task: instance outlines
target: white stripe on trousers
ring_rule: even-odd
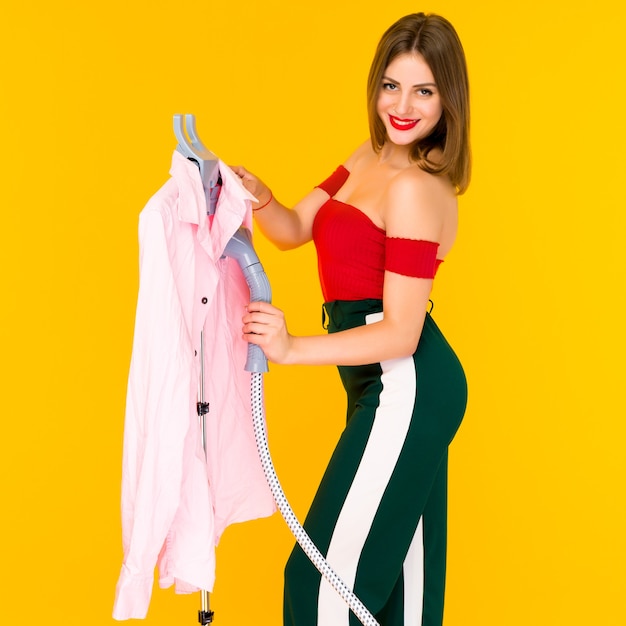
[[[422,622],[424,586],[424,556],[423,533],[423,517],[420,517],[419,523],[403,565],[404,591],[404,626],[421,626]]]
[[[417,384],[413,357],[382,362],[381,394],[372,429],[357,471],[336,523],[327,554],[327,561],[349,587],[353,588],[360,555],[370,530],[372,522],[403,446],[411,421],[415,403]],[[408,555],[418,560],[403,572],[411,579],[404,582],[411,585],[408,606],[405,599],[405,611],[412,611],[410,616],[405,615],[405,624],[419,626],[421,622],[423,586],[418,579],[417,572],[424,573],[421,522]],[[349,608],[327,581],[322,577],[318,599],[318,626],[349,626]],[[366,317],[367,324],[382,320],[383,313],[374,313]]]

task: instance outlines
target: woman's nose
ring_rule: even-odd
[[[402,94],[398,99],[396,103],[395,110],[398,116],[407,115],[412,111],[412,105],[409,93],[406,95]]]

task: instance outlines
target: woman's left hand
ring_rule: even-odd
[[[268,360],[278,364],[287,363],[293,338],[288,332],[283,311],[266,302],[251,302],[247,307],[247,311],[243,318],[243,336],[246,341],[260,346]]]

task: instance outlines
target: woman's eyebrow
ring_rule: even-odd
[[[436,87],[436,83],[430,82],[426,82],[428,83],[421,83],[413,85],[414,88],[419,88],[429,86]],[[401,84],[399,82],[387,76],[383,76],[383,80],[397,85]]]

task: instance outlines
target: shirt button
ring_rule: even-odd
[[[204,304],[206,304],[208,301],[207,297],[203,297],[201,301]]]

